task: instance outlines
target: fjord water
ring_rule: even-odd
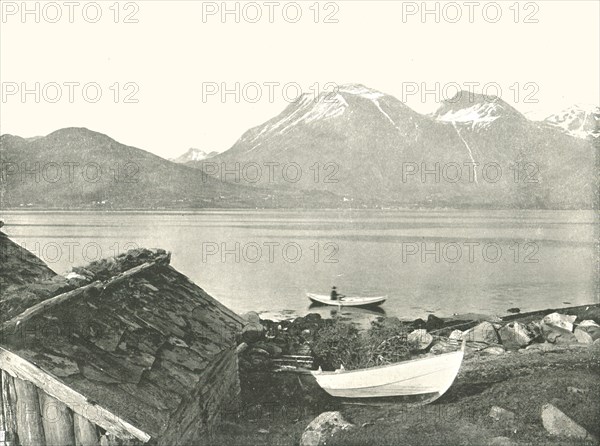
[[[172,252],[172,265],[226,305],[240,313],[251,310],[277,312],[289,310],[302,314],[310,310],[305,292],[328,294],[332,284],[345,294],[390,296],[383,308],[386,314],[405,318],[426,317],[428,313],[444,316],[467,313],[504,314],[508,308],[518,307],[523,311],[598,302],[596,283],[596,214],[592,211],[475,210],[330,210],[316,211],[216,210],[191,212],[96,212],[8,211],[1,215],[7,225],[4,229],[15,241],[41,257],[58,273],[100,258],[115,255],[135,246],[162,248]]]

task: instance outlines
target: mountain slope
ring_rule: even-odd
[[[544,121],[549,124],[560,128],[567,133],[578,138],[586,138],[591,137],[596,138],[600,138],[600,107],[596,106],[585,106],[575,105],[560,112],[547,117]]]
[[[66,128],[52,133],[45,137],[30,140],[10,135],[1,135],[0,140],[0,156],[2,163],[0,191],[0,208],[28,206],[71,208],[132,208],[241,207],[271,207],[281,205],[272,194],[235,184],[221,182],[195,169],[170,162],[143,150],[121,144],[107,136],[84,128]]]
[[[201,161],[213,157],[219,153],[215,151],[208,153],[202,150],[195,148],[191,148],[186,152],[179,157],[172,159],[168,159],[171,161],[180,164],[185,164],[191,162]]]
[[[209,160],[211,172],[206,162],[190,163],[222,179],[228,179],[220,174],[238,163],[242,166],[261,166],[263,175],[254,184],[278,189],[295,188],[326,190],[353,200],[378,200],[406,205],[494,207],[591,208],[595,199],[595,150],[590,142],[577,139],[550,125],[531,121],[499,98],[461,92],[441,104],[433,115],[419,115],[394,97],[361,85],[343,85],[334,93],[322,94],[315,99],[305,94],[276,117],[246,132],[231,149]],[[300,181],[285,168],[291,166],[292,174],[301,169]],[[267,166],[275,166],[269,176]]]

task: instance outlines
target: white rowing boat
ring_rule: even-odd
[[[340,299],[336,300],[332,300],[330,296],[326,295],[320,295],[311,293],[307,293],[307,296],[311,301],[322,304],[336,306],[352,306],[357,307],[364,306],[381,305],[387,298],[387,296],[367,297],[361,297],[357,296],[349,297],[344,297]]]
[[[332,396],[348,398],[373,398],[418,395],[428,395],[432,397],[426,401],[431,402],[443,395],[450,387],[458,374],[463,358],[465,345],[464,341],[461,350],[434,356],[430,356],[388,365],[351,371],[339,370],[332,372],[324,372],[320,370],[311,372],[321,387]]]

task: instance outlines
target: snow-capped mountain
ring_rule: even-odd
[[[600,137],[600,107],[591,105],[584,106],[580,105],[575,105],[560,112],[547,117],[544,122],[560,128],[567,133],[578,138],[583,138],[592,137],[596,138]]]
[[[317,97],[306,94],[287,106],[278,116],[244,133],[232,148],[214,157],[213,161],[233,166],[256,165],[265,167],[250,185],[280,188],[327,191],[347,198],[387,200],[394,203],[438,205],[542,207],[589,207],[592,200],[594,187],[591,183],[594,151],[589,142],[572,138],[553,126],[530,120],[500,98],[461,92],[451,99],[443,102],[433,115],[421,115],[391,95],[359,84],[341,85],[335,92],[323,93]],[[483,170],[488,165],[499,166],[501,178],[495,182],[491,181]],[[444,181],[448,166],[461,167],[457,181]],[[521,171],[519,176],[513,170],[525,169],[525,165],[537,168],[534,180]],[[202,161],[188,165],[202,168]],[[477,166],[471,176],[468,166]],[[292,170],[286,170],[286,166],[294,166]],[[272,172],[267,166],[276,166]]]
[[[200,149],[195,148],[191,148],[180,156],[176,158],[170,159],[169,160],[179,164],[185,164],[191,162],[201,161],[213,157],[219,153],[215,151],[208,153]]]
[[[437,120],[452,123],[461,126],[471,127],[472,130],[486,128],[499,119],[505,119],[520,120],[525,119],[521,113],[496,96],[488,96],[464,91],[460,91],[451,99],[444,100],[439,108],[432,116]]]

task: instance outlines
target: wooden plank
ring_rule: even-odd
[[[99,437],[98,432],[96,426],[88,421],[87,419],[76,413],[75,412],[74,417],[74,426],[75,446],[99,446]]]
[[[6,423],[4,413],[4,399],[3,392],[1,391],[3,387],[1,382],[2,380],[2,375],[0,372],[0,430],[1,432],[5,432],[9,429],[6,428]],[[3,442],[2,438],[0,438],[0,444]]]
[[[89,289],[101,287],[102,283],[97,281],[76,289],[45,300],[29,308],[10,320],[2,324],[0,331],[4,332],[15,329],[20,324],[36,315],[41,313],[50,308],[82,294]]]
[[[17,400],[16,410],[17,428],[18,439],[21,446],[39,446],[45,444],[45,438],[40,411],[38,394],[36,388],[30,381],[17,378],[14,381]]]
[[[16,408],[16,397],[13,377],[3,370],[1,371],[2,378],[2,387],[1,391],[2,395],[2,409],[4,414],[5,428],[6,431],[12,433],[14,437],[17,431],[16,416],[15,412]]]
[[[73,415],[71,411],[66,405],[45,393],[44,391],[38,389],[42,422],[46,441],[45,445],[60,446],[71,446],[75,444],[73,421]]]
[[[53,397],[64,403],[73,411],[87,418],[95,424],[118,437],[124,440],[136,438],[144,442],[150,441],[150,435],[132,425],[98,404],[88,401],[86,397],[80,394],[51,375],[41,370],[33,364],[5,349],[0,346],[0,363],[4,369],[14,377],[24,380],[29,381]]]

